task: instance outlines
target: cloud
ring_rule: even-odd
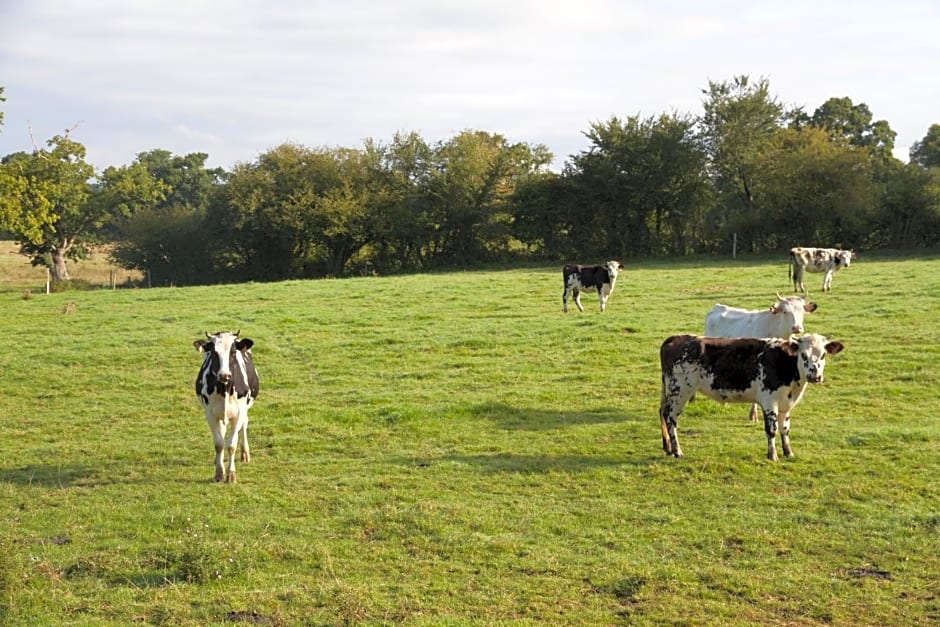
[[[398,130],[415,130],[433,142],[470,127],[501,133],[515,141],[547,144],[561,160],[585,146],[584,132],[592,122],[637,114],[648,116],[674,111],[700,113],[701,91],[710,80],[727,80],[736,75],[766,76],[781,101],[814,109],[831,96],[846,96],[869,105],[876,118],[888,120],[905,146],[925,135],[940,96],[931,61],[940,58],[940,9],[926,0],[896,0],[889,8],[873,2],[819,4],[798,0],[783,6],[730,0],[716,2],[667,0],[584,0],[580,2],[523,0],[282,1],[232,0],[221,4],[205,0],[169,3],[146,0],[49,1],[0,4],[0,64],[4,69],[6,125],[0,135],[0,155],[19,148],[25,119],[31,119],[37,132],[83,121],[79,136],[100,168],[154,147],[180,152],[209,152],[211,164],[229,167],[289,139],[308,145],[357,145],[365,138],[389,139]]]

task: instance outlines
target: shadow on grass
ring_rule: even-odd
[[[20,486],[56,487],[65,488],[80,486],[89,487],[112,484],[117,482],[126,483],[126,479],[106,476],[103,472],[103,468],[71,464],[69,465],[43,465],[9,469],[0,469],[0,482]]]
[[[469,408],[470,414],[477,418],[486,419],[507,430],[530,430],[535,431],[560,429],[571,426],[594,424],[604,424],[626,422],[634,422],[620,410],[608,409],[589,411],[573,411],[569,412],[515,407],[500,403],[486,403]]]
[[[554,455],[530,455],[510,453],[499,453],[490,455],[481,454],[475,455],[448,455],[438,459],[437,462],[451,463],[472,466],[487,474],[517,473],[522,474],[541,474],[551,472],[574,474],[590,471],[600,468],[630,466],[647,466],[662,456],[620,457],[608,455],[588,455],[576,454]]]

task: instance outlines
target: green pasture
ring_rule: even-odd
[[[586,312],[561,314],[561,269],[546,266],[405,276],[184,288],[98,290],[40,294],[40,285],[4,283],[0,291],[0,624],[9,625],[316,625],[361,624],[458,625],[612,624],[929,625],[940,621],[940,257],[873,257],[860,253],[856,263],[835,275],[832,293],[819,293],[822,275],[808,275],[811,299],[820,304],[805,326],[845,342],[846,351],[828,359],[826,383],[810,388],[792,416],[793,459],[768,462],[763,427],[747,421],[748,405],[722,405],[700,397],[679,418],[684,459],[665,458],[660,442],[658,347],[673,332],[701,332],[705,313],[716,302],[761,309],[788,286],[784,260],[707,258],[627,264],[603,315],[594,296],[583,296]],[[214,483],[212,440],[192,385],[202,357],[191,346],[204,331],[237,330],[254,341],[262,392],[250,415],[251,464],[238,464],[237,485]]]

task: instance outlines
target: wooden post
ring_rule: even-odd
[[[50,269],[46,266],[46,293],[47,295],[51,293],[51,273]]]
[[[737,235],[736,231],[733,235],[733,244],[732,255],[733,259],[736,259],[737,241]]]
[[[109,281],[110,287],[113,291],[115,288],[115,274],[113,269],[109,269]]]

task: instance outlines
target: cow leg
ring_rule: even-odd
[[[207,412],[207,421],[213,438],[215,451],[215,481],[222,481],[224,477],[223,466],[223,459],[224,437],[225,424],[222,420],[217,420]]]
[[[604,312],[606,307],[607,295],[604,291],[602,287],[598,287],[597,290],[600,306],[600,312]]]
[[[567,314],[568,308],[568,306],[569,288],[566,286],[563,292],[563,312]]]
[[[579,311],[583,313],[584,309],[580,300],[580,291],[578,288],[574,288],[573,291],[574,301]]]
[[[757,414],[758,406],[756,403],[752,403],[749,417],[751,422],[757,422],[758,417]]]
[[[831,290],[831,284],[833,272],[831,270],[827,270],[824,276],[823,287],[824,292]]]
[[[801,291],[805,296],[806,292],[805,286],[803,280],[803,270],[802,266],[797,265],[794,269],[793,276],[794,292]]]
[[[781,435],[782,446],[784,455],[788,458],[792,458],[794,456],[790,445],[789,434],[790,424],[789,413],[777,416],[778,429]]]
[[[690,393],[683,394],[680,387],[674,383],[668,384],[664,377],[661,398],[660,411],[663,453],[681,458],[683,454],[677,438],[677,425],[678,417],[693,394],[694,390]]]
[[[246,426],[246,417],[244,409],[240,409],[230,432],[225,441],[225,446],[228,452],[228,457],[225,476],[225,481],[229,483],[236,483],[235,452],[237,447],[239,435]]]
[[[245,463],[250,463],[250,452],[247,435],[248,422],[247,415],[246,415],[243,428],[242,429],[242,440],[241,457],[241,461]]]
[[[777,413],[775,409],[771,408],[763,408],[765,427],[768,443],[768,449],[767,456],[770,461],[777,461],[778,457],[775,445],[775,440],[777,429]]]

